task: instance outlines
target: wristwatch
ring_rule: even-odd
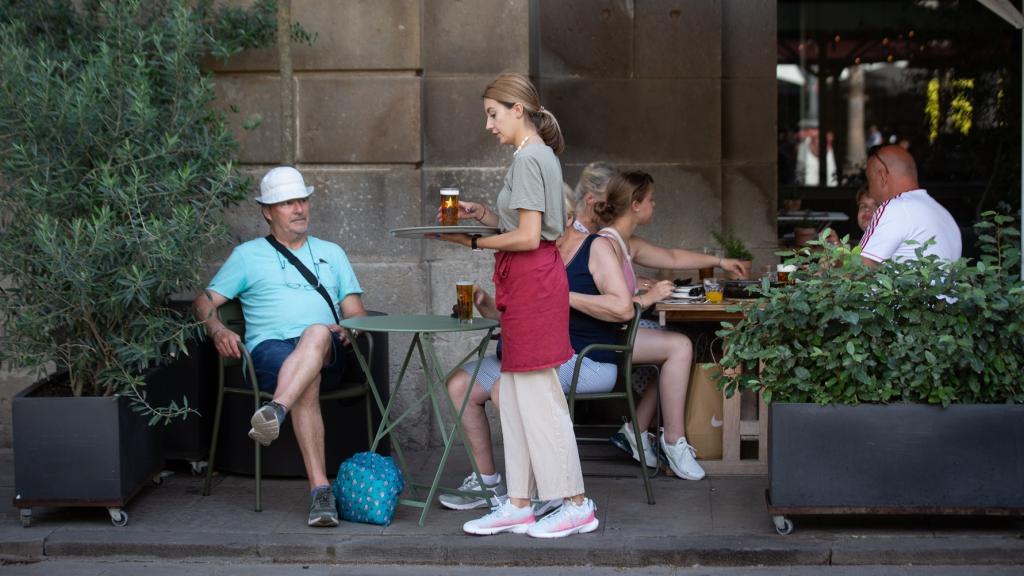
[[[472,250],[477,251],[481,251],[481,247],[480,249],[477,245],[478,236],[472,236],[471,239],[471,246]]]

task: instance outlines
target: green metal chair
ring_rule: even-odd
[[[264,401],[273,400],[273,394],[260,390],[251,357],[247,349],[241,346],[242,355],[240,359],[219,356],[217,401],[214,419],[207,471],[202,494],[207,497],[211,492],[212,483],[224,398],[226,394],[244,395],[253,397],[253,411],[258,410]],[[374,434],[371,410],[371,397],[368,386],[365,382],[360,385],[349,386],[320,396],[321,402],[364,397],[366,414],[368,445],[372,444]],[[240,302],[236,300],[231,300],[218,308],[219,319],[229,329],[241,336],[244,342],[245,332],[245,323]],[[255,455],[254,473],[256,488],[255,501],[255,511],[260,512],[262,508],[262,484],[261,445],[253,440]],[[249,387],[236,387],[226,385],[228,371],[240,367],[243,373],[243,382]],[[368,352],[365,356],[369,364],[373,358],[373,341],[371,333],[364,333],[359,336],[367,339]]]
[[[635,446],[642,446],[641,435],[642,431],[638,429],[632,383],[632,358],[633,348],[640,320],[641,309],[639,304],[634,303],[634,316],[622,331],[621,344],[592,344],[585,347],[579,354],[575,363],[572,379],[567,397],[571,420],[575,421],[575,403],[579,401],[626,400],[634,434]],[[576,390],[583,359],[592,351],[605,350],[615,352],[618,357],[618,374],[616,384],[612,391],[604,393],[577,393]],[[642,461],[639,466],[648,504],[654,505],[655,501],[647,467]],[[577,436],[577,441],[590,442],[607,442],[607,438],[590,438]]]

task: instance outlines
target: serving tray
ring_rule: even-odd
[[[476,236],[488,236],[498,234],[501,230],[496,227],[483,226],[477,225],[467,225],[447,226],[435,225],[433,226],[425,226],[394,229],[390,230],[390,234],[394,237],[401,238],[421,239],[426,238],[437,238],[439,234],[466,234]]]

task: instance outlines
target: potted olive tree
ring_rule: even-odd
[[[275,5],[261,0],[253,9],[215,9],[211,2],[103,0],[95,2],[6,2],[0,5],[0,210],[0,321],[0,358],[9,365],[32,368],[48,376],[17,395],[12,402],[16,503],[27,526],[33,505],[97,505],[109,507],[115,525],[128,521],[120,507],[163,466],[155,425],[193,413],[186,396],[159,406],[147,398],[145,374],[181,353],[198,331],[190,318],[168,303],[170,296],[198,289],[205,249],[227,236],[220,210],[244,197],[248,184],[231,163],[237,147],[220,114],[209,109],[214,89],[198,62],[206,54],[226,55],[274,39]]]
[[[753,255],[742,240],[730,229],[725,229],[720,233],[712,230],[712,236],[722,249],[726,258],[736,259],[745,262],[749,270],[753,259]],[[731,279],[745,279],[737,277],[730,273]]]
[[[822,238],[811,242],[814,248],[790,254],[792,262],[800,266],[795,283],[783,288],[762,287],[759,299],[740,322],[725,325],[718,334],[725,339],[722,384],[728,394],[747,389],[758,391],[769,403],[769,507],[782,534],[793,529],[787,514],[871,513],[980,514],[1024,514],[1024,380],[1024,288],[1019,275],[1019,235],[1011,218],[987,212],[977,225],[982,257],[976,262],[941,263],[918,246],[919,260],[912,262],[886,262],[874,271],[863,266],[858,248],[831,245]]]

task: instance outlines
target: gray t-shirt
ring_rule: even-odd
[[[499,217],[499,226],[502,231],[517,229],[519,224],[519,209],[524,209],[542,212],[542,239],[553,241],[558,239],[563,233],[565,221],[562,193],[562,173],[560,164],[552,149],[544,144],[531,144],[521,149],[515,156],[513,162],[506,175],[503,186],[497,198],[497,213]]]

